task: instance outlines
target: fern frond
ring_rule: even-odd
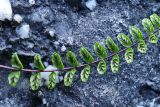
[[[60,56],[57,52],[54,52],[52,56],[52,63],[58,68],[62,70],[63,68],[64,70],[64,65]]]
[[[66,55],[66,58],[68,62],[71,66],[77,67],[79,64],[76,57],[74,53],[70,51],[68,51]]]
[[[97,68],[98,74],[105,74],[107,71],[107,66],[105,60],[106,59],[112,58],[110,62],[111,70],[113,73],[117,73],[119,70],[120,64],[120,60],[119,55],[120,53],[125,51],[125,59],[128,64],[132,63],[134,58],[134,53],[133,46],[137,45],[136,44],[132,44],[132,42],[128,36],[122,33],[117,36],[118,40],[125,48],[121,50],[120,50],[118,46],[111,37],[107,37],[105,41],[105,45],[107,45],[108,49],[114,53],[107,57],[107,53],[105,47],[100,44],[100,43],[96,42],[93,47],[94,47],[94,51],[96,55],[101,58],[99,58],[94,61],[94,59],[90,52],[85,47],[81,47],[79,51],[81,57],[85,63],[79,65],[79,63],[77,59],[75,54],[71,51],[67,51],[66,58],[70,66],[71,67],[65,67],[64,69],[64,65],[60,55],[58,53],[54,52],[52,56],[52,62],[57,68],[58,69],[50,70],[45,69],[43,62],[42,64],[41,56],[38,54],[35,55],[34,60],[34,69],[36,70],[27,69],[23,69],[23,65],[19,59],[17,53],[13,53],[11,61],[12,67],[7,66],[3,65],[0,65],[0,68],[4,68],[6,69],[13,70],[13,72],[9,73],[8,78],[9,84],[12,86],[16,86],[20,77],[21,71],[33,72],[30,78],[30,82],[31,88],[32,90],[36,90],[39,88],[41,80],[41,76],[40,72],[53,72],[49,74],[48,88],[50,89],[54,89],[56,85],[56,80],[58,73],[54,72],[55,71],[67,71],[64,77],[64,85],[67,86],[71,86],[73,82],[75,74],[77,69],[84,67],[81,72],[80,74],[80,78],[82,82],[87,82],[90,76],[91,70],[90,65],[98,63]],[[144,28],[144,29],[149,35],[149,42],[152,43],[158,43],[158,39],[155,34],[154,36],[154,31],[155,27],[159,28],[159,34],[160,32],[160,17],[156,14],[150,15],[150,19],[146,18],[142,20],[142,24]],[[137,40],[138,45],[137,50],[142,53],[146,53],[147,51],[147,46],[143,37],[142,31],[137,27],[135,26],[131,26],[129,30],[129,31],[133,38]]]
[[[107,55],[107,53],[105,47],[101,45],[97,42],[96,42],[93,47],[94,47],[94,51],[96,54],[98,56],[104,59]]]
[[[115,45],[115,43],[111,37],[108,37],[105,41],[105,43],[110,50],[111,51],[117,53],[115,52],[119,52],[119,48],[118,47],[116,43]]]
[[[82,58],[86,63],[90,63],[94,61],[94,58],[92,56],[85,47],[81,47],[80,52],[79,50],[80,55]]]
[[[120,33],[117,37],[119,42],[125,47],[129,47],[133,44],[132,43],[129,37],[126,35],[122,33]]]

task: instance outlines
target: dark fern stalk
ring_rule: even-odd
[[[32,90],[36,90],[39,88],[40,84],[41,76],[40,72],[53,72],[49,75],[48,88],[53,90],[56,85],[56,79],[57,73],[53,71],[67,71],[64,77],[64,85],[67,86],[71,86],[74,80],[74,76],[76,72],[79,68],[83,68],[80,74],[80,78],[82,82],[87,82],[89,79],[91,70],[91,65],[98,63],[97,69],[98,73],[98,74],[102,75],[106,73],[107,71],[107,64],[105,60],[111,58],[110,64],[112,73],[116,73],[119,71],[120,65],[119,67],[120,60],[119,53],[124,52],[125,50],[125,52],[124,56],[127,63],[130,64],[133,62],[134,56],[134,51],[133,46],[135,46],[137,42],[138,44],[137,50],[142,53],[146,53],[147,51],[147,47],[145,39],[147,37],[143,38],[143,36],[142,31],[136,26],[132,26],[129,28],[129,32],[131,35],[136,41],[136,43],[132,43],[131,39],[126,35],[122,33],[120,33],[117,37],[118,40],[123,47],[125,47],[124,49],[120,50],[118,46],[111,37],[109,37],[105,40],[105,44],[109,50],[113,53],[109,57],[108,55],[105,47],[99,43],[97,41],[93,46],[93,48],[95,53],[99,59],[95,61],[93,57],[90,53],[87,49],[88,48],[82,47],[79,52],[79,53],[81,57],[85,63],[80,65],[74,53],[70,51],[67,52],[66,56],[66,60],[67,60],[70,67],[64,67],[64,65],[60,55],[58,53],[54,52],[52,56],[52,64],[58,68],[54,70],[45,70],[45,68],[41,60],[41,58],[39,54],[37,54],[34,58],[34,66],[35,70],[27,69],[23,69],[23,66],[21,62],[18,57],[17,53],[13,53],[11,61],[12,67],[1,65],[0,64],[0,68],[3,68],[13,70],[13,72],[9,73],[8,77],[9,83],[12,86],[16,86],[20,76],[20,71],[24,71],[33,72],[31,76],[30,81],[31,88]],[[143,19],[142,22],[144,29],[148,34],[149,36],[149,42],[152,43],[156,44],[158,42],[158,38],[154,33],[154,29],[158,28],[160,34],[160,17],[156,14],[151,14],[150,19],[146,18]]]

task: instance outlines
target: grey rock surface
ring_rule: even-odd
[[[115,41],[118,33],[122,33],[128,34],[128,27],[135,24],[141,28],[143,28],[139,21],[155,12],[160,14],[160,2],[155,0],[96,0],[99,4],[93,11],[83,10],[76,12],[72,7],[62,0],[34,0],[36,1],[34,5],[30,5],[27,0],[10,0],[12,5],[13,14],[19,14],[23,17],[23,21],[20,23],[26,23],[30,25],[30,37],[22,40],[16,33],[16,28],[19,24],[9,21],[1,22],[0,39],[0,64],[10,65],[10,59],[12,52],[18,52],[26,68],[31,68],[28,64],[33,62],[33,57],[36,53],[40,53],[44,61],[51,63],[50,58],[53,52],[58,51],[64,59],[66,51],[61,52],[61,47],[65,46],[67,50],[71,50],[75,52],[80,62],[81,60],[77,50],[82,46],[87,47],[94,56],[92,45],[97,41],[103,44],[103,42],[109,34]],[[18,84],[15,88],[9,86],[7,79],[8,71],[4,69],[0,69],[0,107],[43,107],[48,105],[50,107],[156,107],[160,104],[159,100],[160,92],[160,46],[147,43],[148,49],[147,54],[142,54],[138,53],[135,46],[135,57],[134,61],[131,65],[127,65],[123,57],[122,57],[124,53],[121,54],[121,63],[120,72],[116,74],[112,73],[109,67],[109,61],[107,61],[108,67],[107,74],[102,76],[97,74],[96,66],[92,66],[91,71],[91,75],[89,81],[85,84],[80,81],[79,72],[76,73],[76,76],[72,87],[66,87],[61,83],[57,84],[57,87],[53,90],[49,90],[45,87],[42,87],[36,92],[31,91],[29,84],[29,78],[32,73],[23,73]],[[54,31],[54,35],[50,36],[48,31]],[[148,36],[145,32],[143,36]],[[121,49],[124,47],[119,45]]]

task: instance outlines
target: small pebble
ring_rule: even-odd
[[[66,51],[66,47],[63,45],[61,48],[62,53],[63,52]]]
[[[29,0],[29,4],[32,5],[36,4],[35,3],[35,0]]]
[[[15,14],[13,18],[14,20],[15,21],[19,23],[22,22],[23,19],[22,16],[18,15],[20,14]]]

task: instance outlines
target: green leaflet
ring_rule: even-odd
[[[106,62],[102,59],[98,64],[97,69],[98,73],[101,74],[105,74],[107,70]]]
[[[37,90],[38,89],[40,85],[41,77],[40,72],[36,73],[35,73],[31,75],[30,80],[31,89],[33,90]]]
[[[144,39],[143,38],[142,32],[139,28],[135,26],[131,26],[129,30],[130,33],[138,42]]]
[[[119,62],[120,62],[118,54],[117,54],[113,56],[111,60],[111,69],[113,73],[117,73],[119,70]]]
[[[14,53],[12,56],[11,61],[12,67],[18,68],[19,69],[23,69],[23,66],[21,62],[18,57],[17,53]]]
[[[133,44],[132,43],[129,37],[126,35],[122,33],[120,33],[117,37],[119,42],[125,47],[129,47]]]
[[[155,36],[154,33],[150,33],[149,36],[149,42],[152,43],[157,43],[158,41],[158,37]]]
[[[150,18],[154,26],[160,29],[160,17],[156,14],[155,13],[151,15]]]
[[[36,54],[34,58],[34,68],[40,70],[44,70],[45,68],[41,60],[41,56],[38,54]]]
[[[48,87],[48,89],[54,89],[56,85],[56,79],[57,73],[56,72],[52,72],[49,76]]]
[[[113,38],[109,37],[105,40],[105,43],[109,49],[113,52],[118,52],[119,50],[118,45],[117,47],[117,43],[116,45],[115,42],[111,39]]]
[[[142,21],[142,24],[145,31],[149,33],[153,33],[154,29],[154,27],[152,23],[148,18],[144,18]]]
[[[20,76],[20,71],[13,71],[9,73],[8,78],[9,84],[14,87],[16,86],[19,80]],[[17,53],[14,53],[12,56],[11,61],[12,67],[14,67],[20,70],[23,69],[23,66],[21,62],[18,57]]]
[[[61,58],[59,54],[55,52],[54,52],[52,56],[52,62],[56,67],[60,69],[64,69],[64,66]]]
[[[65,76],[64,77],[64,85],[67,86],[71,86],[73,82],[74,76],[76,72],[76,69],[72,69],[72,70],[66,72]]]
[[[30,78],[30,83],[32,91],[33,90],[37,90],[39,88],[41,79],[41,75],[40,72],[38,72],[33,74],[32,74]],[[40,70],[42,70],[42,72],[45,68],[42,62],[41,57],[39,54],[36,54],[34,58],[34,68]]]
[[[154,32],[154,27],[152,23],[149,19],[146,18],[142,20],[142,24],[146,32],[147,31],[149,34],[149,42],[152,43],[157,43],[158,42],[158,38],[155,36],[153,32]]]
[[[107,54],[105,47],[101,45],[97,42],[96,42],[93,47],[94,47],[94,51],[96,54],[98,56],[102,58],[104,58],[108,55]]]
[[[16,71],[9,73],[8,78],[9,84],[14,87],[16,86],[20,77],[20,71]]]
[[[81,47],[80,52],[79,50],[80,55],[82,58],[86,63],[90,63],[94,61],[94,58],[92,56],[85,47]]]
[[[132,63],[133,61],[133,57],[134,59],[133,55],[134,57],[134,50],[132,48],[128,48],[125,53],[125,59],[128,64]]]
[[[145,40],[141,40],[138,44],[138,49],[137,50],[142,53],[146,53],[147,49],[147,47],[144,41]]]
[[[66,58],[70,65],[76,67],[79,65],[79,64],[76,57],[74,53],[70,51],[68,51],[66,55]]]
[[[82,82],[87,82],[89,78],[90,74],[90,66],[88,65],[86,66],[85,67],[81,72],[80,77]]]

